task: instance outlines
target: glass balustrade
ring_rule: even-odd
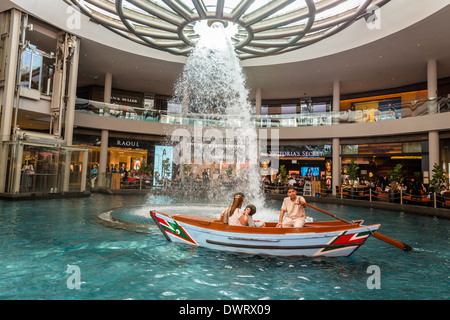
[[[368,109],[331,112],[288,114],[253,115],[251,121],[257,127],[291,127],[324,126],[349,123],[363,123],[383,121],[427,115],[433,112],[428,110],[437,110],[436,112],[441,113],[450,111],[450,97],[441,97],[433,100],[426,99],[410,101],[394,107],[381,110],[376,108]],[[76,101],[76,112],[106,117],[155,122],[169,124],[192,125],[198,125],[216,127],[228,127],[232,123],[238,127],[242,119],[238,116],[215,114],[176,113],[146,108],[142,108],[106,103],[78,98]]]

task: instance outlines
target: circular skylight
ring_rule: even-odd
[[[179,55],[188,55],[199,38],[199,30],[211,27],[216,23],[222,23],[240,58],[245,59],[281,53],[302,48],[341,31],[355,21],[365,16],[371,21],[376,15],[376,10],[391,0],[65,0],[76,6],[93,21],[129,39],[153,48]]]

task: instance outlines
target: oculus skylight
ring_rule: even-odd
[[[65,0],[78,8],[93,21],[122,36],[147,46],[179,55],[188,55],[199,38],[199,30],[210,26],[215,22],[222,23],[234,46],[237,53],[241,59],[246,59],[282,53],[302,48],[342,31],[357,20],[365,17],[369,20],[375,11],[391,0]]]

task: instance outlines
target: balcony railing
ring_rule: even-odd
[[[426,99],[407,102],[385,111],[381,111],[377,109],[372,109],[348,111],[293,114],[254,115],[250,118],[253,125],[257,127],[291,127],[322,126],[349,123],[361,123],[383,121],[420,116],[436,113],[450,112],[450,97],[441,97],[433,100]],[[199,114],[191,113],[187,114],[175,113],[153,109],[133,107],[106,103],[78,98],[76,102],[76,112],[108,117],[173,124],[192,125],[198,125],[218,127],[229,127],[231,122],[235,125],[240,126],[242,120],[239,116],[235,116],[216,114]]]

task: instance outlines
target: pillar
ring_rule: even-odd
[[[110,103],[111,101],[112,83],[112,74],[110,73],[106,73],[105,75],[104,94],[104,103]]]
[[[429,143],[429,176],[431,180],[433,166],[437,163],[438,164],[440,163],[439,152],[440,143],[439,142],[439,132],[437,131],[431,131],[428,133],[429,139],[428,137]]]
[[[72,146],[73,138],[73,132],[75,112],[76,96],[77,87],[78,69],[79,62],[80,44],[80,39],[76,38],[74,46],[74,51],[70,63],[68,85],[68,90],[66,106],[65,121],[65,125],[64,138],[68,146]],[[72,152],[68,150],[65,154],[64,178],[63,183],[63,192],[68,192],[70,184],[70,169],[72,156]]]
[[[334,115],[333,120],[333,124],[339,124],[339,119],[338,114],[340,111],[340,82],[336,80],[333,84],[333,94],[332,111]]]
[[[340,185],[341,183],[341,169],[340,148],[340,139],[338,138],[333,138],[332,155],[332,195],[336,195],[336,187]]]
[[[108,149],[109,131],[107,130],[102,130],[101,135],[101,143],[99,165],[99,175],[98,182],[99,186],[106,186],[105,181],[106,181],[106,177],[107,157]]]
[[[434,114],[438,112],[437,103],[438,94],[437,73],[437,61],[434,59],[430,59],[427,64],[427,72],[428,94],[428,106],[429,114]]]
[[[71,59],[69,71],[70,73],[68,81],[68,89],[66,110],[65,119],[65,139],[68,146],[72,146],[74,121],[76,98],[77,85],[78,71],[79,60],[80,46],[80,39],[76,38],[75,43],[74,52]]]
[[[256,91],[255,103],[256,107],[256,115],[261,115],[262,97],[262,92],[261,88],[257,88]]]
[[[18,143],[16,146],[15,153],[14,166],[13,177],[13,181],[12,192],[15,193],[20,193],[21,174],[23,154],[24,147],[22,144]]]
[[[99,177],[98,182],[99,186],[105,186],[106,177],[107,157],[108,146],[109,134],[109,130],[102,130],[101,137],[101,144],[99,164]],[[112,73],[105,73],[104,96],[104,103],[111,103],[112,83]]]
[[[1,121],[1,130],[0,135],[1,141],[6,141],[10,140],[12,119],[14,106],[15,88],[17,73],[17,69],[19,46],[21,13],[15,9],[11,9],[11,14],[9,28],[9,34],[7,42],[7,57],[5,73],[5,77],[3,97],[3,105]]]
[[[81,178],[81,190],[79,191],[83,192],[86,190],[87,174],[88,155],[89,153],[86,151],[84,151],[83,154],[83,162]]]
[[[4,82],[2,108],[0,128],[0,193],[5,192],[6,182],[8,155],[9,146],[2,143],[11,139],[11,128],[14,105],[15,87],[17,75],[17,69],[20,35],[21,12],[12,8],[9,21],[9,32],[7,42],[7,56],[5,68],[5,78]]]

